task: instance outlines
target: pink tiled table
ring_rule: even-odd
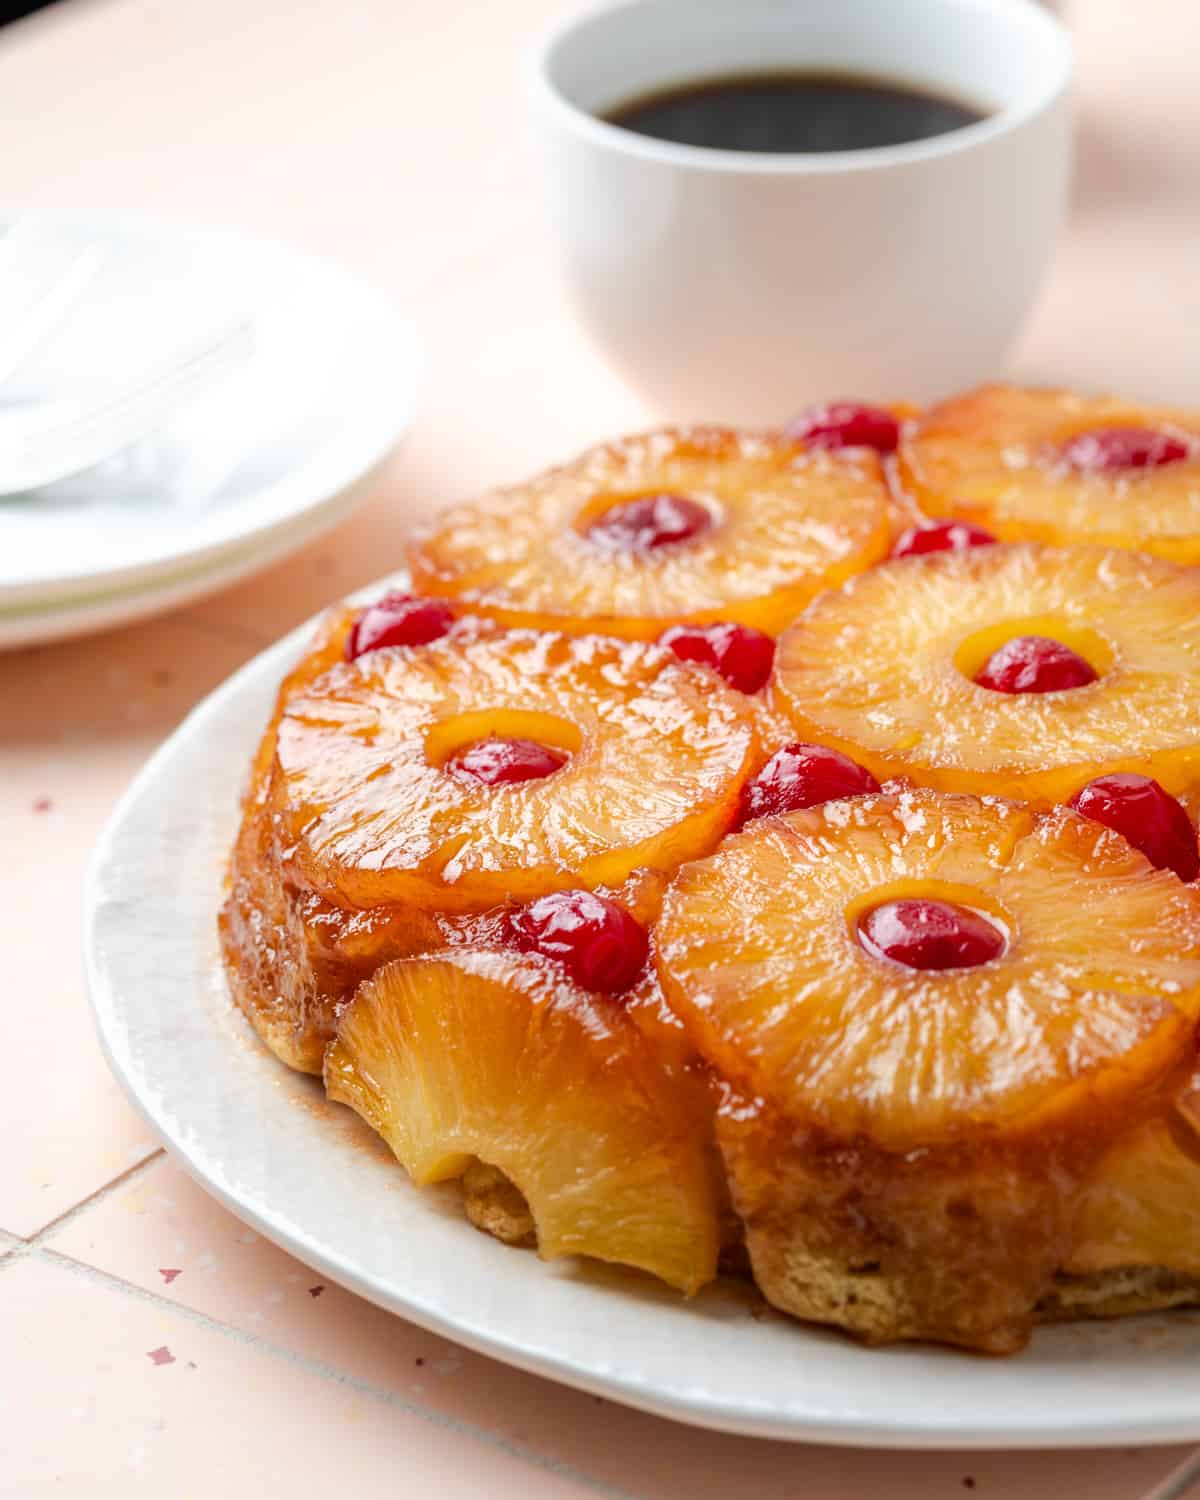
[[[694,1432],[547,1384],[453,1347],[331,1286],[228,1216],[157,1149],[110,1079],[93,1040],[78,955],[79,882],[91,844],[121,787],[194,702],[261,647],[326,601],[383,571],[417,517],[482,484],[512,477],[650,416],[586,349],[549,273],[520,148],[514,65],[522,39],[552,9],[547,0],[433,6],[406,0],[74,0],[0,35],[0,199],[30,207],[111,208],[246,222],[338,257],[401,302],[429,350],[427,382],[416,430],[351,522],[264,576],[163,620],[82,642],[0,656],[0,883],[8,1044],[0,1116],[0,1496],[172,1497],[288,1495],[562,1497],[596,1494],[655,1500],[837,1500],[878,1495],[925,1500],[971,1491],[992,1500],[1059,1495],[1134,1500],[1179,1460],[1176,1452],[909,1455],[792,1447]],[[1194,401],[1200,366],[1193,330],[1200,321],[1200,93],[1194,85],[1200,18],[1189,0],[1076,0],[1083,80],[1076,210],[1050,286],[1014,366],[1016,375]]]

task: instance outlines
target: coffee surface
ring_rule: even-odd
[[[603,115],[608,122],[643,135],[678,144],[734,151],[811,154],[875,148],[932,138],[983,120],[988,112],[968,103],[898,81],[855,75],[818,72],[783,72],[705,79],[627,101]]]

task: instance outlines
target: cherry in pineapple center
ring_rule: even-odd
[[[548,777],[565,765],[570,757],[566,751],[525,738],[505,738],[493,737],[474,742],[451,757],[445,764],[448,771],[476,780],[487,786],[511,785]]]
[[[691,541],[713,528],[713,517],[705,506],[690,497],[669,493],[658,493],[622,500],[599,513],[584,526],[583,533],[589,543],[600,551],[611,553],[645,554],[661,548]]]
[[[954,653],[955,666],[973,683],[992,692],[1010,695],[1058,693],[1086,687],[1102,679],[1112,667],[1116,655],[1107,635],[1056,613],[990,624],[963,640]]]
[[[918,971],[938,971],[975,967],[1000,957],[1007,947],[1006,938],[997,925],[979,911],[954,902],[921,898],[908,898],[884,902],[870,909],[858,920],[857,933],[860,944],[872,956]]]

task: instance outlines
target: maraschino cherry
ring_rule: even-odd
[[[775,642],[771,637],[753,628],[734,623],[719,623],[708,625],[678,625],[667,630],[660,638],[661,644],[670,648],[680,659],[700,662],[716,670],[730,685],[747,694],[755,693],[766,683],[774,660]]]
[[[589,891],[577,889],[550,893],[516,912],[509,920],[514,944],[523,951],[535,952],[557,960],[581,988],[616,995],[629,989],[641,975],[648,957],[649,945],[646,930],[619,904]]]
[[[586,528],[585,535],[592,545],[606,552],[643,553],[665,546],[687,542],[712,527],[713,521],[710,511],[700,503],[685,496],[664,493],[641,497],[618,503],[602,513]]]
[[[755,777],[743,790],[739,824],[763,816],[781,814],[844,798],[875,793],[880,790],[878,780],[867,770],[837,750],[816,744],[795,742],[775,752]]]
[[[1180,438],[1168,433],[1138,426],[1113,426],[1093,429],[1079,434],[1060,449],[1063,460],[1071,467],[1084,472],[1109,473],[1159,467],[1185,460],[1192,456],[1192,447]]]
[[[884,455],[893,452],[899,443],[900,420],[883,408],[847,400],[811,407],[793,419],[784,429],[785,437],[801,440],[811,447],[838,449],[850,447],[868,447]]]
[[[490,738],[475,742],[446,761],[445,769],[470,777],[488,786],[515,784],[547,777],[562,767],[569,758],[567,752],[524,738]]]
[[[902,533],[894,545],[892,552],[894,558],[948,551],[963,551],[971,548],[996,544],[997,538],[984,528],[972,523],[955,521],[944,521],[926,525],[913,526]]]
[[[1119,833],[1157,868],[1172,870],[1184,882],[1193,882],[1200,873],[1200,851],[1196,831],[1184,807],[1154,779],[1135,773],[1116,773],[1095,778],[1071,799],[1070,805],[1083,815]]]
[[[444,636],[452,629],[455,618],[452,608],[442,600],[397,593],[389,593],[366,608],[352,627],[346,645],[346,658],[352,661],[368,652],[387,647],[411,646],[427,644]]]
[[[974,680],[980,687],[1009,694],[1042,693],[1062,691],[1087,685],[1097,680],[1097,673],[1084,658],[1059,641],[1035,635],[1014,638],[993,653]]]
[[[936,971],[977,966],[998,957],[1007,945],[1004,936],[994,924],[977,912],[954,903],[920,898],[892,900],[870,910],[859,923],[859,940],[868,953],[915,970]]]

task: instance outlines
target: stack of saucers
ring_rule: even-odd
[[[233,230],[133,222],[52,222],[19,217],[0,222],[0,648],[86,633],[161,611],[207,594],[284,556],[344,516],[365,491],[361,481],[398,442],[412,414],[417,365],[411,333],[388,304],[331,266],[293,248]]]

